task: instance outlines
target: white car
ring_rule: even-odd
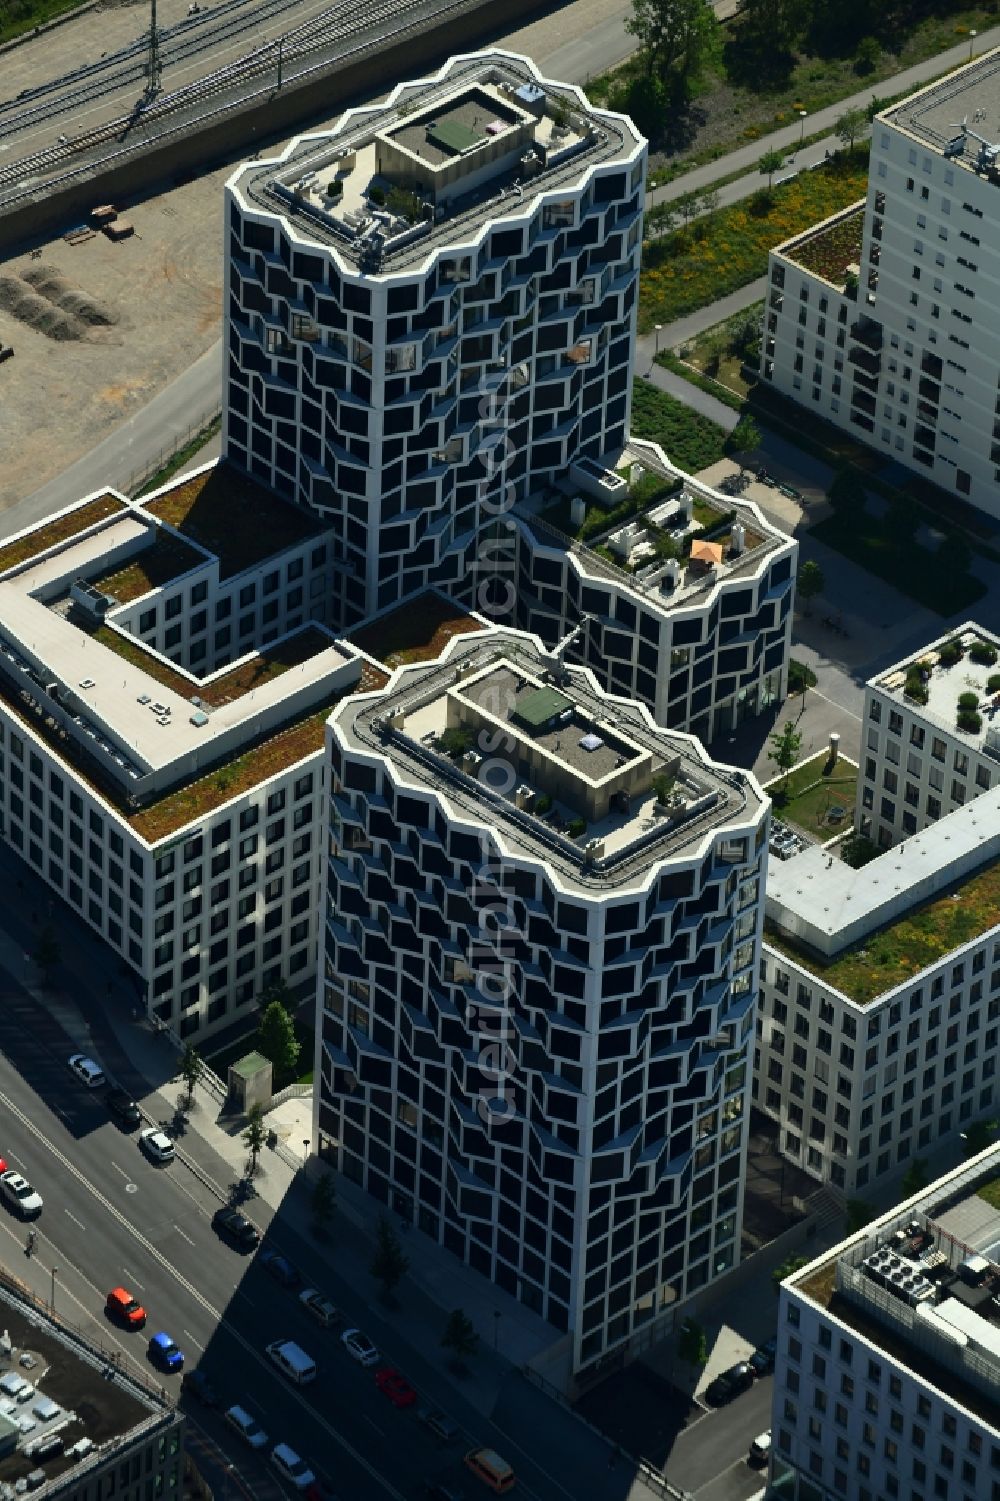
[[[68,1061],[68,1066],[80,1082],[92,1089],[101,1087],[107,1082],[104,1072],[94,1060],[82,1054],[73,1054]]]
[[[174,1143],[165,1133],[155,1128],[149,1127],[140,1132],[138,1138],[139,1145],[145,1154],[153,1161],[157,1163],[164,1163],[173,1160],[175,1153]]]
[[[370,1367],[378,1364],[381,1359],[380,1353],[371,1340],[358,1329],[350,1328],[342,1332],[341,1339],[348,1353],[356,1360],[365,1367]]]
[[[757,1436],[750,1445],[749,1460],[751,1464],[762,1464],[766,1462],[769,1456],[771,1445],[771,1431],[767,1430]]]
[[[315,1482],[315,1475],[297,1453],[286,1444],[278,1444],[273,1449],[270,1457],[272,1463],[282,1476],[297,1490],[304,1490]]]
[[[43,1200],[24,1177],[12,1168],[0,1174],[0,1192],[5,1202],[23,1218],[35,1218],[42,1212]]]
[[[248,1411],[238,1405],[234,1405],[228,1409],[225,1415],[226,1421],[232,1426],[247,1445],[255,1450],[260,1450],[268,1444],[268,1435],[262,1430]]]

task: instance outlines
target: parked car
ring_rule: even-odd
[[[377,1389],[385,1395],[395,1407],[401,1409],[415,1405],[417,1398],[416,1391],[399,1371],[390,1367],[385,1367],[377,1371],[375,1381]]]
[[[92,1059],[82,1054],[73,1054],[68,1061],[68,1066],[78,1080],[88,1088],[93,1089],[103,1086],[106,1082],[106,1076],[98,1064]]]
[[[777,1347],[777,1337],[767,1341],[755,1350],[748,1362],[756,1377],[764,1376],[774,1371]]]
[[[127,1092],[118,1088],[109,1092],[105,1098],[105,1102],[110,1115],[124,1128],[130,1130],[140,1125],[142,1121],[142,1115],[138,1106]]]
[[[717,1376],[707,1387],[705,1394],[710,1403],[721,1405],[731,1400],[752,1386],[754,1379],[753,1370],[747,1362],[739,1362]]]
[[[211,1219],[212,1227],[219,1236],[227,1240],[240,1251],[252,1251],[259,1243],[260,1237],[258,1232],[251,1222],[237,1210],[226,1206],[216,1211]]]
[[[234,1405],[227,1410],[225,1418],[247,1445],[253,1449],[259,1450],[267,1446],[269,1441],[268,1436],[259,1426],[256,1421],[246,1409],[238,1405]]]
[[[296,1490],[304,1491],[315,1482],[314,1473],[291,1447],[280,1442],[273,1449],[270,1457],[272,1463],[279,1472]]]
[[[202,1405],[209,1408],[215,1408],[218,1404],[218,1396],[215,1388],[209,1379],[198,1367],[185,1373],[181,1382],[182,1391],[189,1393]]]
[[[0,1174],[0,1194],[7,1205],[22,1219],[36,1219],[42,1211],[43,1205],[42,1198],[23,1175],[11,1168]]]
[[[366,1367],[377,1365],[381,1358],[379,1351],[372,1341],[357,1328],[349,1328],[342,1333],[341,1340],[347,1351],[353,1358]]]
[[[109,1291],[106,1300],[106,1313],[116,1322],[128,1329],[140,1329],[146,1324],[146,1311],[126,1288],[119,1286]]]
[[[257,1260],[278,1283],[287,1288],[293,1288],[299,1285],[301,1280],[300,1275],[294,1265],[287,1258],[272,1247],[264,1247],[258,1255]]]
[[[171,1373],[181,1370],[184,1363],[184,1357],[183,1353],[169,1334],[161,1331],[156,1334],[150,1339],[148,1347],[148,1357],[154,1364]]]
[[[174,1142],[162,1131],[151,1127],[147,1127],[139,1133],[138,1141],[141,1149],[148,1158],[155,1163],[162,1164],[172,1161],[175,1155],[175,1149]]]
[[[451,1443],[459,1434],[459,1427],[455,1422],[440,1410],[429,1408],[422,1408],[417,1412],[418,1420],[436,1436],[445,1443]]]
[[[315,1288],[308,1288],[299,1293],[299,1301],[316,1321],[327,1328],[334,1326],[342,1321],[342,1316],[332,1301]]]
[[[751,1442],[748,1457],[748,1462],[753,1465],[763,1465],[768,1461],[771,1445],[771,1431],[767,1430],[760,1434]]]

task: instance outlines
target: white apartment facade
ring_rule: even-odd
[[[346,1175],[571,1337],[573,1372],[620,1357],[690,1294],[736,1263],[747,1133],[747,1072],[753,1025],[768,811],[754,778],[714,764],[692,738],[658,729],[643,706],[608,697],[584,668],[562,669],[536,638],[504,630],[453,639],[438,662],[397,670],[383,693],[346,700],[330,717],[327,747],[331,816],[318,1064],[318,1130]],[[669,800],[656,813],[657,785]]]
[[[781,1286],[772,1422],[771,1487],[783,1501],[927,1501],[1000,1501],[1000,1344],[996,1295],[1000,1287],[997,1246],[990,1241],[999,1225],[985,1223],[977,1190],[1000,1175],[1000,1151],[993,1147],[787,1278]],[[970,1244],[961,1223],[978,1225]]]
[[[798,1167],[847,1196],[864,1198],[874,1185],[904,1172],[908,1163],[998,1108],[997,1056],[1000,1039],[1000,884],[1000,792],[995,790],[970,806],[960,808],[856,872],[815,847],[769,869],[753,1086],[755,1103],[773,1123],[778,1150]]]
[[[1000,326],[1000,251],[990,226],[998,216],[996,119],[1000,93],[998,53],[994,50],[874,117],[867,199],[851,211],[860,214],[858,261],[831,280],[815,269],[815,255],[803,252],[833,221],[772,251],[761,375],[778,391],[990,515],[1000,516],[1000,373],[994,351],[996,329]],[[849,285],[844,272],[854,272],[858,285]]]
[[[885,849],[1000,784],[1000,637],[969,621],[871,679],[866,686],[862,751],[854,827]],[[960,720],[962,695],[978,707],[963,712],[973,717]]]
[[[158,515],[184,486],[204,497],[217,478],[211,468],[170,485],[142,505],[108,491],[80,502],[0,546],[0,815],[4,840],[125,960],[141,984],[150,1016],[182,1038],[201,1037],[251,1010],[263,989],[280,980],[296,987],[315,975],[321,871],[323,710],[360,680],[363,663],[322,625],[302,622],[288,603],[289,588],[322,574],[322,537],[314,532],[236,572],[227,554],[215,555]],[[280,610],[267,620],[264,579],[283,572]],[[234,482],[265,526],[266,496],[237,476]],[[274,496],[289,541],[301,520]],[[258,598],[259,611],[239,613],[234,604],[249,586]]]
[[[223,450],[230,460],[321,518],[333,536],[342,573],[337,625],[350,625],[428,586],[460,584],[481,526],[582,458],[622,451],[628,431],[647,145],[627,118],[593,108],[579,89],[545,80],[527,58],[491,51],[450,59],[436,76],[398,86],[383,105],[347,112],[332,132],[296,139],[277,160],[244,164],[227,183],[226,356]]]

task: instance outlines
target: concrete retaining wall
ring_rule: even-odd
[[[218,120],[201,129],[193,127],[143,150],[108,169],[97,168],[33,202],[22,202],[7,212],[0,210],[0,252],[12,253],[85,220],[95,205],[110,202],[120,205],[162,191],[171,181],[240,161],[297,131],[330,120],[352,104],[389,89],[399,81],[418,77],[456,53],[476,49],[509,32],[512,26],[550,8],[536,0],[469,0],[467,10],[421,32],[408,35],[385,48],[372,48],[366,57],[336,60],[299,87],[291,86],[223,112]]]

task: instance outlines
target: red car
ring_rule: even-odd
[[[379,1370],[376,1374],[375,1380],[377,1388],[389,1399],[396,1408],[404,1408],[414,1405],[417,1399],[416,1391],[396,1369],[387,1367]]]

